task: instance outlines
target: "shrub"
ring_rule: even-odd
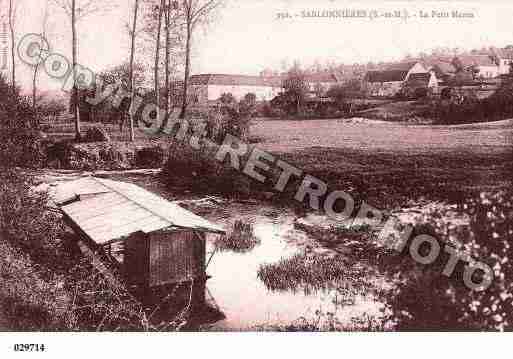
[[[438,222],[437,218],[442,218],[444,213],[436,213],[431,216],[431,227],[436,228],[438,233],[448,234],[446,240],[479,261],[487,263],[494,270],[494,280],[488,289],[480,292],[472,291],[464,286],[462,276],[463,264],[459,264],[450,279],[441,274],[446,261],[435,266],[423,267],[417,264],[414,269],[403,273],[405,279],[391,296],[390,306],[397,321],[397,328],[401,330],[513,330],[513,317],[510,309],[513,296],[513,290],[510,279],[513,274],[513,266],[510,260],[512,253],[510,239],[513,234],[513,206],[511,191],[498,191],[494,193],[482,191],[477,198],[467,199],[459,210],[463,210],[471,216],[470,224],[468,230],[455,230],[449,223],[447,228]]]
[[[38,115],[33,110],[28,98],[20,95],[17,90],[13,90],[7,82],[2,74],[0,74],[0,165],[7,166],[12,166],[35,167],[40,166],[44,159],[43,140],[41,135],[38,131]]]
[[[218,149],[218,145],[208,148],[203,141],[204,147],[197,149],[192,148],[186,139],[185,143],[174,143],[170,146],[168,158],[163,171],[167,183],[172,186],[187,187],[193,188],[195,191],[216,192],[221,194],[240,195],[245,195],[249,194],[250,180],[241,173],[233,168],[228,163],[220,163],[216,160],[215,155]]]
[[[163,166],[165,156],[164,151],[159,145],[154,147],[146,147],[136,152],[136,166],[142,168],[155,168]]]

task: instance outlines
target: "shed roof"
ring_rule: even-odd
[[[149,233],[170,228],[192,229],[206,232],[225,233],[222,228],[163,198],[138,186],[133,184],[92,177],[88,177],[63,184],[58,187],[54,199],[61,207],[61,211],[71,219],[84,233],[96,243],[102,245],[121,239],[137,232]]]

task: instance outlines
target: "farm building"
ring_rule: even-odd
[[[454,58],[453,62],[456,67],[466,71],[470,73],[474,73],[474,77],[487,78],[493,78],[498,77],[500,73],[500,69],[496,62],[496,59],[491,55],[461,55]]]
[[[438,81],[434,72],[428,72],[424,73],[415,73],[410,75],[408,79],[405,83],[403,89],[403,93],[407,96],[418,96],[422,97],[427,95],[430,93],[435,93],[438,89]]]
[[[455,76],[457,70],[453,63],[452,64],[452,59],[446,58],[442,59],[438,59],[430,62],[426,65],[428,71],[434,72],[439,84],[441,84],[449,80]]]
[[[282,84],[286,75],[262,76],[233,75],[219,74],[201,74],[191,76],[190,81],[190,87],[189,100],[192,105],[197,105],[201,106],[218,100],[224,93],[231,93],[238,102],[247,94],[251,93],[256,95],[257,101],[270,101],[283,91]],[[310,91],[314,92],[324,92],[339,82],[337,74],[330,72],[320,72],[320,73],[305,74],[305,80],[308,84]]]
[[[392,97],[401,92],[403,86],[410,76],[412,74],[421,73],[425,73],[427,72],[423,65],[419,62],[408,62],[404,63],[399,63],[390,65],[383,70],[377,71],[368,71],[364,78],[364,83],[369,96],[382,97]]]
[[[206,280],[205,266],[206,252],[206,233],[224,234],[224,229],[136,185],[127,183],[92,177],[87,177],[63,184],[58,187],[54,197],[67,223],[93,251],[100,252],[119,266],[120,271],[129,287],[136,287],[144,292],[155,288],[187,282],[201,282]]]
[[[511,66],[513,62],[513,50],[512,46],[507,48],[496,48],[492,49],[492,55],[495,59],[499,67],[499,75],[505,75],[510,73]]]
[[[251,93],[255,94],[258,101],[268,101],[272,99],[280,93],[282,89],[282,81],[281,77],[267,77],[239,75],[213,74],[202,74],[190,76],[190,100],[193,105],[204,105],[210,102],[218,100],[222,94],[231,93],[237,101],[241,100],[246,94]]]

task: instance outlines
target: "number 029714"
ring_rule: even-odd
[[[14,344],[13,348],[15,352],[43,352],[46,350],[46,346],[43,344]]]

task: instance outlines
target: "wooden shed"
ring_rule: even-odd
[[[206,278],[205,268],[206,252],[206,233],[224,234],[224,229],[165,199],[134,184],[93,177],[86,177],[81,179],[65,183],[58,187],[54,197],[62,212],[67,223],[94,249],[100,249],[109,257],[116,261],[124,275],[126,282],[131,286],[148,289],[202,279]]]

